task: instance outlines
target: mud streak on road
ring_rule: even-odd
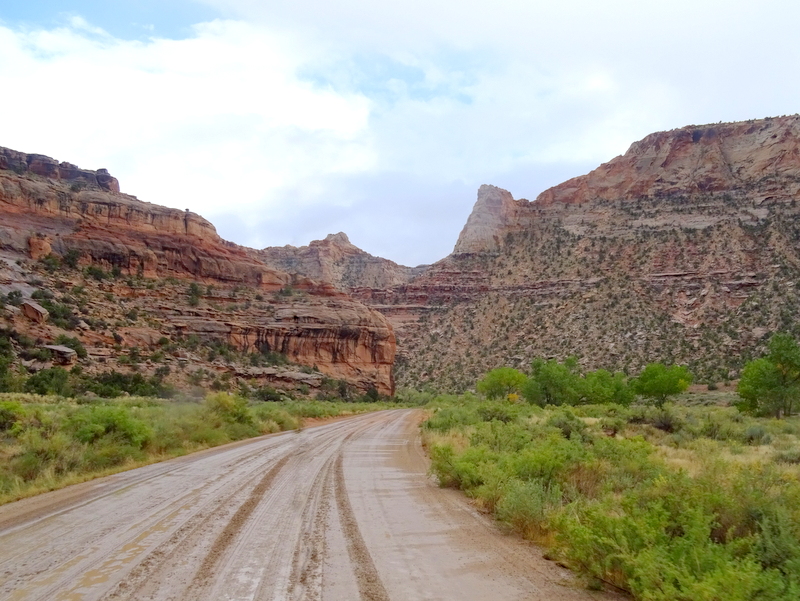
[[[337,504],[349,555],[357,579],[359,591],[362,601],[391,601],[385,589],[359,529],[358,524],[347,494],[342,459],[340,454],[336,459],[335,472],[335,491]]]
[[[215,566],[223,556],[260,502],[264,494],[268,489],[281,469],[285,466],[290,457],[286,455],[276,463],[264,476],[246,500],[235,513],[216,540],[203,561],[190,587],[189,596],[196,590],[206,585],[213,576]]]

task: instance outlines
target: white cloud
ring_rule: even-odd
[[[0,76],[6,90],[16,91],[6,96],[6,113],[16,115],[4,123],[2,144],[27,151],[44,153],[88,167],[113,166],[124,188],[149,201],[194,209],[208,215],[237,205],[240,210],[252,210],[270,191],[314,175],[366,170],[375,160],[367,132],[369,101],[362,96],[316,89],[294,77],[301,55],[278,36],[272,36],[258,27],[239,22],[217,21],[196,26],[194,37],[179,41],[156,39],[144,42],[118,40],[74,17],[67,28],[21,32],[0,27],[0,47],[6,60],[0,63]]]
[[[559,3],[470,0],[407,0],[401,3],[367,3],[362,0],[322,1],[201,0],[221,11],[227,19],[197,24],[187,39],[118,40],[79,16],[58,29],[20,30],[0,27],[0,77],[5,89],[6,120],[0,144],[31,152],[40,152],[90,168],[107,167],[120,178],[123,188],[148,201],[196,210],[218,223],[223,234],[252,245],[301,243],[342,228],[371,251],[408,264],[435,260],[456,240],[480,183],[508,185],[516,196],[534,197],[542,189],[625,151],[631,142],[651,132],[686,125],[797,112],[800,83],[793,75],[800,52],[791,35],[776,34],[775,24],[797,22],[800,8],[777,0],[674,0],[662,4],[635,0],[563,0]]]

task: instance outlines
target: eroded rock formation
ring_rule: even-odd
[[[688,127],[653,134],[631,145],[629,151],[588,173],[543,192],[535,201],[517,200],[500,188],[481,186],[475,207],[451,254],[406,283],[387,289],[352,289],[353,294],[386,314],[396,327],[399,348],[398,379],[402,384],[434,383],[467,388],[486,370],[504,363],[525,368],[532,358],[578,355],[585,366],[637,370],[646,362],[657,360],[687,362],[701,379],[719,381],[736,376],[739,368],[773,330],[800,331],[794,317],[800,308],[800,296],[795,287],[800,275],[800,119],[794,116],[735,123]]]
[[[196,214],[147,203],[120,192],[118,182],[104,170],[89,171],[39,155],[29,155],[0,148],[0,248],[7,257],[27,257],[36,262],[51,256],[83,266],[89,265],[124,276],[182,280],[187,283],[177,286],[161,283],[156,290],[136,286],[129,288],[144,298],[139,308],[149,314],[157,300],[161,319],[151,334],[139,332],[133,346],[150,344],[162,334],[191,334],[227,342],[243,351],[270,350],[282,353],[297,363],[316,367],[329,377],[345,379],[363,390],[374,386],[382,394],[393,394],[392,367],[396,345],[392,328],[381,314],[353,300],[328,281],[318,282],[302,274],[286,272],[266,264],[257,251],[222,240],[211,223]],[[229,302],[231,309],[186,309],[186,286],[191,282],[222,288],[248,289],[250,297],[268,295],[265,301],[244,308]],[[347,246],[346,238],[335,241],[337,246]],[[11,290],[15,281],[8,279],[5,286]]]
[[[521,206],[519,202],[514,200],[510,192],[491,185],[483,185],[479,188],[477,200],[465,226],[460,234],[453,251],[454,255],[479,252],[498,252],[503,244],[502,236],[510,229],[517,225]]]
[[[268,318],[258,318],[252,311],[242,310],[221,320],[215,311],[162,308],[162,314],[183,335],[195,335],[203,339],[221,339],[246,352],[271,351],[283,354],[291,361],[315,367],[330,377],[345,380],[364,390],[373,386],[382,394],[392,394],[394,390],[392,370],[395,351],[395,338],[392,328],[379,313],[349,299],[306,299],[289,304],[277,303],[272,306]]]
[[[587,175],[571,179],[542,193],[537,199],[539,206],[557,203],[576,204],[598,201],[629,200],[643,197],[699,195],[714,193],[749,193],[753,201],[772,199],[776,200],[796,198],[800,187],[800,116],[786,116],[745,122],[686,127],[670,131],[654,133],[633,144],[625,154],[602,165]]]
[[[348,290],[356,288],[385,289],[406,283],[413,277],[424,271],[427,266],[421,266],[413,268],[399,265],[392,261],[371,255],[352,244],[345,233],[329,234],[325,239],[310,242],[308,246],[296,247],[289,245],[281,247],[269,247],[259,251],[259,256],[268,264],[278,269],[303,275],[316,281],[329,283],[341,290]]]

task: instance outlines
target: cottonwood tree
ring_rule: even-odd
[[[521,371],[508,367],[501,367],[489,371],[477,384],[477,391],[491,399],[498,398],[504,398],[513,393],[519,393],[527,381],[527,377]]]
[[[800,396],[800,348],[795,340],[787,334],[776,334],[770,339],[768,355],[750,362],[743,369],[737,389],[742,401],[736,405],[741,410],[760,415],[772,415],[779,418],[791,415]]]
[[[598,369],[585,375],[583,381],[583,394],[587,403],[594,404],[614,403],[627,406],[634,400],[635,394],[628,382],[625,374],[619,372],[613,373],[603,369]]]
[[[578,366],[576,357],[571,357],[561,363],[554,359],[546,361],[539,359],[534,360],[532,364],[532,375],[522,390],[524,398],[530,403],[544,406],[548,404],[555,405],[575,405],[582,399],[582,390],[580,376],[577,370]]]
[[[632,384],[634,392],[652,401],[658,408],[662,408],[669,396],[678,394],[686,390],[693,380],[693,376],[685,366],[677,365],[667,366],[661,363],[651,363],[646,366]]]

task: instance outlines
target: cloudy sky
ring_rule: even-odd
[[[212,221],[222,236],[247,246],[301,245],[341,230],[366,251],[411,265],[435,261],[449,253],[470,211],[479,185],[486,182],[509,189],[515,197],[533,199],[543,190],[625,152],[630,143],[651,132],[688,125],[792,114],[800,111],[800,46],[796,42],[800,5],[782,0],[606,0],[514,1],[456,0],[405,0],[401,2],[306,0],[40,0],[0,5],[0,145],[94,168],[106,167],[120,179],[123,190],[143,200],[198,212]]]

